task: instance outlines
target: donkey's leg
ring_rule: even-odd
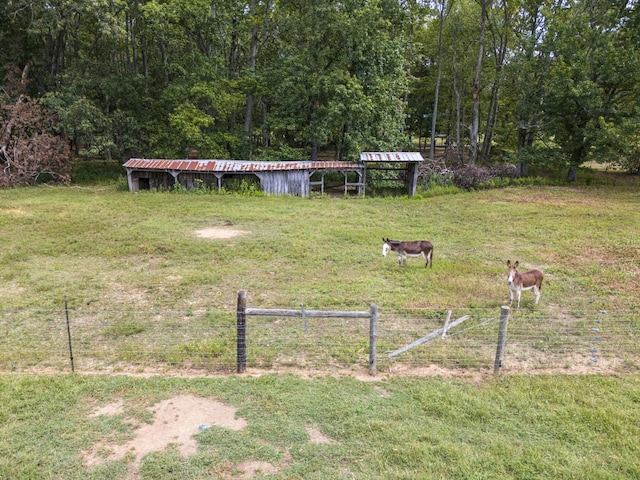
[[[517,308],[520,308],[521,290],[522,291],[521,289],[517,289],[516,293],[517,299]]]
[[[534,285],[533,290],[535,297],[535,304],[538,304],[539,300],[541,295],[540,290],[536,285],[535,287]]]

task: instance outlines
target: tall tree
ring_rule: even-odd
[[[434,94],[433,108],[431,128],[430,154],[429,158],[433,161],[435,157],[436,138],[436,134],[438,115],[438,105],[440,93],[440,86],[442,74],[443,54],[443,32],[446,13],[453,1],[442,0],[438,7],[438,29],[437,52],[437,67],[436,82]]]
[[[527,176],[529,162],[527,153],[532,150],[543,111],[544,87],[552,58],[547,40],[554,5],[540,0],[523,0],[517,9],[514,21],[514,41],[513,54],[505,68],[506,83],[509,87],[505,104],[505,113],[513,118],[516,135],[514,147],[520,175]],[[509,145],[506,135],[504,143]]]
[[[606,3],[593,0],[575,0],[570,3],[571,8],[556,12],[551,37],[554,60],[547,79],[544,105],[545,109],[546,133],[555,143],[562,159],[568,167],[567,181],[576,181],[578,168],[587,161],[609,161],[621,153],[618,148],[621,123],[630,112],[625,103],[637,104],[635,96],[640,78],[639,74],[637,52],[626,43],[625,32],[631,10],[635,7],[635,2],[628,0],[614,0]]]
[[[487,11],[491,4],[491,0],[479,0],[480,6],[480,29],[478,43],[478,51],[472,90],[473,105],[472,122],[470,128],[470,153],[469,162],[472,166],[476,163],[478,155],[479,131],[480,113],[481,75],[484,53],[486,27]]]
[[[492,73],[491,87],[488,102],[485,127],[480,158],[481,162],[489,162],[491,150],[493,144],[498,116],[500,95],[503,81],[503,71],[509,51],[508,46],[510,37],[513,35],[511,23],[512,21],[512,4],[507,0],[498,0],[492,5],[495,7],[489,10],[490,14],[488,18],[489,22],[489,32],[490,44],[492,48],[491,55],[493,62],[494,69]]]

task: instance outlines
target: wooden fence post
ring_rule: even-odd
[[[237,303],[237,373],[244,373],[246,370],[246,291],[242,290],[238,292]]]
[[[369,363],[369,374],[375,376],[377,372],[377,361],[376,357],[377,353],[378,325],[377,327],[378,315],[378,307],[375,305],[370,305],[370,340]]]
[[[510,307],[506,306],[502,306],[501,309],[499,331],[498,337],[498,341],[496,353],[494,364],[494,375],[498,375],[502,364],[502,359],[504,347],[506,340],[507,325],[510,311]]]

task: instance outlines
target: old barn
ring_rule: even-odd
[[[362,154],[360,162],[330,161],[266,161],[175,159],[148,159],[132,158],[123,165],[127,171],[129,190],[133,192],[154,189],[169,189],[178,184],[187,189],[204,187],[222,189],[226,183],[241,179],[257,180],[263,192],[273,195],[291,195],[308,196],[312,190],[325,194],[325,176],[332,173],[334,178],[339,175],[345,195],[352,192],[358,195],[364,195],[366,180],[366,163],[393,164],[400,162],[408,166],[402,167],[411,170],[407,187],[409,195],[415,193],[415,172],[417,172],[416,162],[421,161],[423,157],[402,153],[370,153]]]

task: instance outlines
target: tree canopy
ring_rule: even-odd
[[[311,0],[52,0],[44,2],[1,0],[0,63],[3,79],[3,132],[13,117],[32,123],[37,131],[68,142],[75,156],[125,159],[130,156],[223,158],[236,159],[315,159],[322,154],[355,161],[363,150],[411,150],[416,139],[446,137],[448,148],[464,163],[507,161],[518,164],[523,175],[532,163],[566,168],[570,180],[579,166],[589,161],[617,163],[632,171],[640,171],[639,97],[640,79],[640,16],[633,0]],[[13,71],[30,65],[22,101],[10,93]],[[41,113],[25,118],[14,109],[28,107]],[[4,162],[10,149],[3,133]]]

